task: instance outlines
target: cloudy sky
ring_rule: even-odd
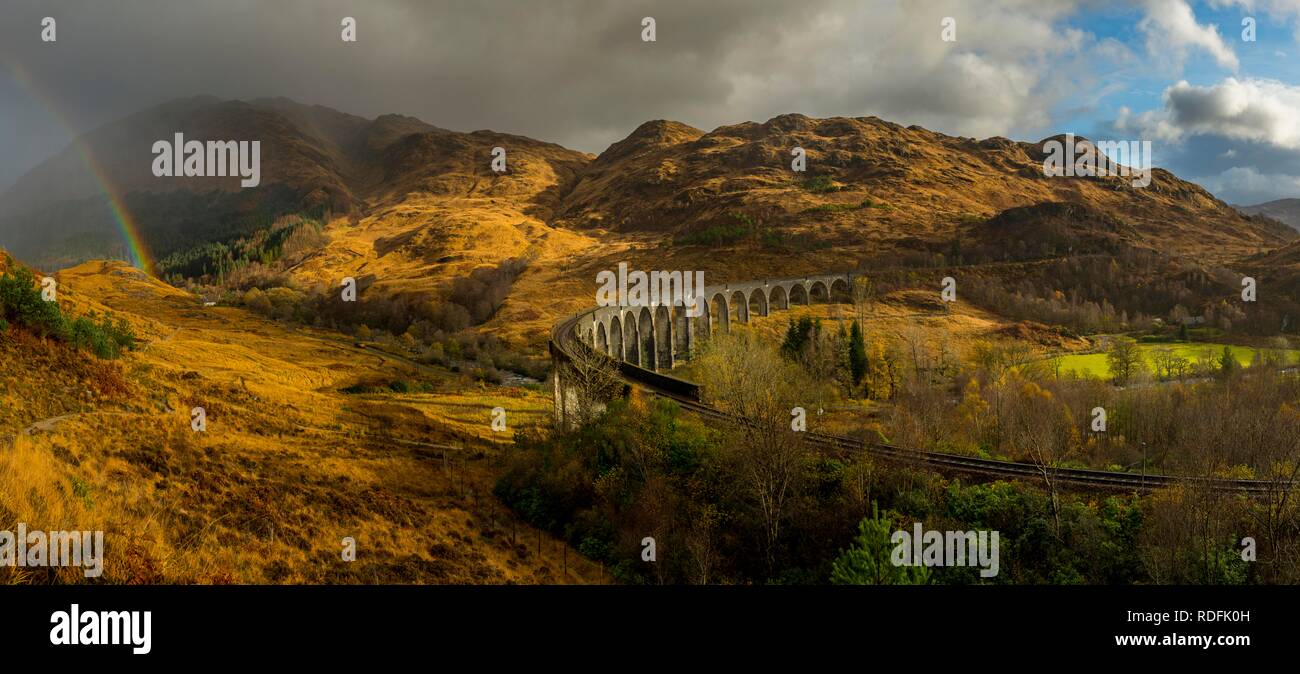
[[[233,98],[284,96],[369,117],[396,111],[457,131],[494,128],[597,153],[647,120],[668,117],[703,129],[795,111],[814,116],[875,116],[959,135],[1035,140],[1068,130],[1097,139],[1152,140],[1156,164],[1202,184],[1230,203],[1255,203],[1300,193],[1300,0],[798,0],[222,0],[90,0],[81,2],[4,0],[0,34],[0,188],[67,145],[72,135],[172,98],[202,94]],[[339,37],[344,16],[358,20],[358,42],[346,45]],[[41,42],[41,19],[49,15],[57,20],[57,42]],[[657,41],[641,41],[641,19],[656,18]],[[956,40],[942,40],[944,17],[955,19]],[[1246,17],[1254,20],[1254,41],[1243,34]]]

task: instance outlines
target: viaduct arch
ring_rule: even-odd
[[[792,305],[849,301],[854,277],[853,273],[836,273],[798,278],[756,281],[708,286],[700,294],[701,316],[689,316],[686,307],[661,302],[639,307],[616,306],[595,308],[578,315],[572,323],[572,336],[617,361],[655,372],[669,371],[677,361],[689,357],[701,341],[713,334],[726,334],[734,322],[748,323],[752,317],[767,316],[774,310],[786,310]]]

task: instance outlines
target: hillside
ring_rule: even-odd
[[[205,307],[193,297],[116,262],[91,262],[59,272],[61,293],[71,312],[94,307],[127,320],[140,338],[137,348],[116,360],[102,360],[14,326],[0,334],[0,450],[0,522],[37,521],[50,528],[105,529],[108,551],[103,581],[117,583],[321,583],[584,583],[599,573],[568,553],[568,575],[562,574],[562,545],[523,526],[490,499],[490,463],[500,451],[488,423],[494,406],[509,407],[512,430],[533,427],[548,414],[546,395],[515,388],[478,389],[451,372],[356,346],[330,333],[290,328],[237,308]],[[357,560],[348,564],[339,557],[344,536],[357,540]],[[203,433],[191,430],[191,409],[204,407],[208,426]],[[45,576],[0,572],[0,581],[46,582]],[[68,571],[57,580],[80,581]]]
[[[1296,298],[1300,298],[1300,240],[1283,247],[1248,258],[1242,262],[1242,268],[1258,277],[1260,282],[1271,288],[1278,288]]]
[[[1267,216],[1298,230],[1300,230],[1300,199],[1289,198],[1271,201],[1251,206],[1238,206],[1236,209],[1246,214]]]
[[[1123,178],[1049,178],[1043,175],[1041,145],[996,138],[981,140],[948,136],[914,126],[906,128],[874,117],[815,119],[791,113],[761,123],[745,122],[705,133],[671,122],[649,122],[596,158],[566,201],[560,222],[575,227],[597,226],[620,231],[696,232],[726,221],[732,212],[740,211],[779,231],[837,245],[908,245],[909,239],[946,240],[964,223],[989,218],[1005,210],[1045,202],[1081,202],[1128,223],[1127,242],[1210,260],[1223,260],[1278,245],[1294,235],[1270,223],[1247,219],[1200,187],[1155,168],[1150,187],[1134,188]],[[807,175],[799,177],[789,169],[793,147],[805,148],[808,159]]]
[[[490,133],[454,134],[410,117],[383,116],[370,120],[282,99],[242,101],[196,98],[173,101],[93,130],[59,155],[30,171],[0,198],[0,242],[29,263],[58,268],[84,259],[126,254],[99,180],[104,177],[137,223],[151,255],[159,261],[207,242],[223,242],[252,233],[289,212],[321,217],[366,212],[418,189],[444,194],[499,196],[527,199],[572,171],[587,156],[548,144]],[[261,142],[261,185],[243,190],[237,178],[153,178],[151,144],[159,139],[172,139],[177,132],[189,139],[254,139]],[[505,144],[513,151],[511,173],[497,181],[486,165],[491,144]],[[92,172],[81,148],[94,158],[100,174]],[[479,147],[484,160],[464,154],[468,147]]]

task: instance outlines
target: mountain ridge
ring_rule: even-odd
[[[303,287],[336,285],[341,277],[372,278],[378,293],[412,302],[444,296],[453,283],[480,268],[529,265],[484,327],[508,338],[544,334],[552,318],[589,303],[583,280],[623,262],[643,268],[703,269],[720,281],[858,267],[868,259],[916,259],[928,264],[958,263],[972,254],[1022,257],[1040,252],[1146,250],[1216,267],[1285,247],[1300,234],[1268,218],[1242,214],[1193,183],[1155,167],[1148,188],[1134,188],[1126,177],[1052,177],[1044,176],[1042,143],[951,136],[874,117],[813,118],[796,113],[720,126],[709,132],[666,118],[646,122],[596,156],[520,135],[484,130],[454,132],[402,114],[369,119],[280,97],[233,102],[198,96],[162,104],[92,131],[85,142],[114,159],[107,167],[166,275],[181,269],[167,257],[222,242],[254,241],[242,249],[209,251],[186,274],[204,272],[201,283],[220,283],[228,271],[259,260],[272,265],[278,251],[263,248],[264,231],[286,216],[317,222],[322,240],[298,252],[293,265],[276,273]],[[69,172],[78,157],[60,156],[21,179],[0,204],[0,243],[40,267],[55,268],[99,256],[121,235],[95,211],[95,196],[47,203],[34,219],[13,212],[44,192],[38,181]],[[190,137],[264,137],[263,186],[240,191],[235,178],[159,179],[147,176],[148,156],[129,154],[178,130]],[[791,151],[798,146],[807,152],[807,172],[790,171]],[[491,170],[493,147],[506,148],[506,172]]]
[[[1240,211],[1249,215],[1263,215],[1279,221],[1295,229],[1300,230],[1300,199],[1294,198],[1284,198],[1249,206],[1234,206]]]

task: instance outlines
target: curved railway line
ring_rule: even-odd
[[[871,457],[897,463],[924,466],[938,471],[1007,479],[1044,480],[1044,469],[1030,463],[997,460],[933,451],[909,449],[881,443],[872,443],[848,437],[808,431],[806,435],[807,441],[823,452],[834,455],[865,454]],[[1292,486],[1282,482],[1252,479],[1228,479],[1162,475],[1139,475],[1100,470],[1058,467],[1048,469],[1051,478],[1059,484],[1083,489],[1131,492],[1146,492],[1179,484],[1209,488],[1215,491],[1238,492],[1257,497],[1278,493]],[[698,385],[675,377],[648,370],[628,362],[618,360],[617,365],[623,380],[658,397],[670,399],[686,410],[701,417],[729,423],[748,423],[742,419],[701,402]],[[589,319],[592,309],[557,323],[552,330],[550,347],[553,358],[571,360],[569,349],[576,338],[575,329],[581,319]]]

